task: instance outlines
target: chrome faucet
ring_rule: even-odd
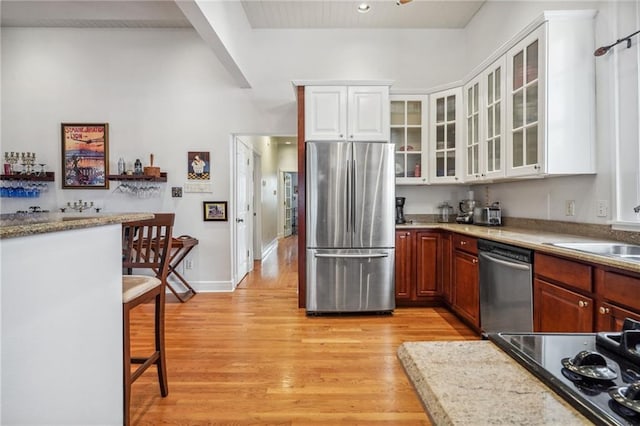
[[[635,213],[640,213],[640,205],[637,206],[633,208],[633,209]]]

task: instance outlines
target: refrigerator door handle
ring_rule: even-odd
[[[345,206],[346,212],[345,216],[346,222],[346,232],[348,233],[350,232],[351,216],[351,205],[350,200],[352,196],[351,192],[352,186],[351,179],[350,162],[348,159],[346,162],[346,167],[347,171],[346,175],[347,181],[345,195]]]
[[[390,256],[386,253],[366,254],[320,254],[316,253],[314,256],[317,258],[364,258],[362,259],[369,258],[384,258]]]
[[[352,177],[352,182],[351,207],[351,219],[352,221],[351,226],[355,235],[356,229],[356,196],[355,192],[356,184],[356,162],[355,158],[352,162],[352,171],[351,169]]]

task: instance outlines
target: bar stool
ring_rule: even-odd
[[[175,214],[155,214],[155,219],[123,223],[122,229],[123,241],[123,277],[123,343],[124,425],[130,425],[130,405],[132,384],[149,366],[156,365],[161,395],[164,397],[168,395],[168,390],[164,336],[164,313],[166,280],[168,271],[168,259],[171,249],[172,231]],[[155,351],[145,358],[131,357],[130,315],[132,308],[151,301],[155,302],[154,330]],[[134,268],[150,269],[156,276],[138,275],[129,275]],[[131,371],[132,364],[141,364],[135,371]]]

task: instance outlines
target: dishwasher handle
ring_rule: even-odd
[[[524,271],[528,271],[531,270],[531,264],[525,264],[515,261],[508,260],[504,260],[500,258],[485,252],[480,252],[480,258],[485,257],[491,261],[502,265],[508,267]]]

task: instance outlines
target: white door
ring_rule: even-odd
[[[284,173],[284,237],[289,237],[292,233],[292,179],[290,173]]]
[[[236,243],[236,261],[235,270],[237,279],[236,286],[252,268],[251,255],[252,239],[250,222],[252,219],[252,168],[252,154],[250,149],[239,140],[237,140],[236,149],[236,195],[235,227]]]

